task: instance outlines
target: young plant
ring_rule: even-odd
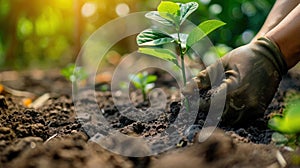
[[[74,83],[74,87],[76,91],[78,89],[76,81],[81,80],[83,80],[87,78],[88,76],[85,70],[81,67],[76,67],[76,65],[74,64],[70,64],[68,65],[64,68],[61,70],[61,74],[68,80],[73,83]]]
[[[299,127],[300,119],[300,98],[295,98],[297,99],[291,99],[287,101],[287,103],[286,107],[283,112],[283,115],[276,115],[271,118],[268,123],[269,127],[278,132],[273,134],[273,138],[275,142],[283,142],[280,144],[288,144],[291,146],[295,145],[299,145],[300,141],[300,125]]]
[[[143,97],[144,101],[148,100],[147,99],[147,94],[150,90],[154,88],[154,83],[157,79],[157,76],[153,75],[150,75],[145,71],[141,73],[133,74],[129,75],[129,78],[130,80],[136,88],[141,90]]]
[[[180,68],[182,73],[184,87],[187,81],[186,76],[185,70],[184,57],[192,47],[196,43],[206,36],[214,30],[226,24],[222,21],[216,20],[208,20],[203,22],[192,30],[189,34],[183,33],[181,31],[183,24],[186,20],[198,7],[198,3],[194,2],[189,2],[184,4],[180,3],[176,3],[168,1],[162,1],[159,5],[156,11],[148,12],[145,16],[150,19],[154,20],[162,24],[166,28],[175,32],[170,34],[158,28],[151,28],[147,29],[140,33],[137,37],[137,43],[139,46],[139,52],[142,53],[154,56],[173,63]],[[166,48],[163,48],[163,45],[172,43],[176,45],[179,52],[179,59],[177,56],[176,51],[172,51]],[[181,62],[179,66],[180,60]]]

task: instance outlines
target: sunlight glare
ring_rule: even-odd
[[[97,5],[96,4],[91,2],[89,2],[85,3],[82,7],[81,12],[84,17],[90,17],[94,15],[97,9]]]

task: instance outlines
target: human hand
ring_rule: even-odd
[[[184,91],[184,94],[193,92],[195,88],[202,90],[214,89],[219,90],[227,89],[227,91],[225,108],[222,117],[222,122],[231,125],[236,125],[243,124],[250,120],[263,116],[264,112],[271,101],[277,89],[282,77],[287,71],[287,66],[283,57],[278,47],[273,42],[266,38],[259,38],[259,39],[232,51],[223,57],[217,62],[209,66],[204,70],[198,73],[197,77],[193,78],[193,82],[188,83]]]

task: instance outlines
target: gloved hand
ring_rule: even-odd
[[[275,43],[266,38],[262,37],[255,41],[231,51],[217,62],[209,66],[198,74],[197,77],[193,78],[194,82],[188,83],[184,91],[184,94],[194,91],[195,87],[197,88],[207,90],[213,88],[217,90],[220,89],[227,89],[226,102],[222,118],[222,122],[226,124],[233,125],[243,124],[250,120],[263,116],[264,112],[271,101],[277,89],[283,75],[287,73],[287,66],[283,56]]]

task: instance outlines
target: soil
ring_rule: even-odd
[[[175,81],[164,74],[158,74],[161,80],[158,86],[170,86],[163,89],[167,95],[167,105],[165,109],[153,109],[146,111],[149,115],[147,119],[138,121],[133,120],[129,117],[131,112],[142,111],[149,108],[149,103],[142,101],[142,94],[137,91],[131,91],[131,100],[136,108],[127,106],[125,100],[121,110],[113,103],[112,94],[109,90],[104,91],[106,83],[97,83],[95,92],[89,89],[83,90],[83,98],[76,100],[75,105],[71,93],[71,84],[59,75],[59,71],[41,71],[37,70],[26,72],[0,72],[0,78],[1,84],[12,89],[25,91],[34,95],[33,100],[49,92],[50,96],[35,107],[28,107],[24,102],[24,97],[17,95],[5,88],[0,94],[0,168],[79,168],[134,167],[138,168],[143,167],[155,168],[160,167],[221,167],[266,167],[270,168],[289,167],[300,167],[300,150],[275,146],[271,139],[273,131],[267,127],[267,121],[273,113],[280,113],[284,107],[284,97],[290,94],[298,94],[300,90],[300,75],[299,67],[291,70],[283,79],[277,92],[264,117],[251,122],[244,127],[233,128],[221,124],[207,140],[200,143],[198,139],[198,132],[202,127],[207,114],[201,112],[197,114],[197,119],[192,127],[172,128],[176,118],[188,114],[179,112],[182,106],[179,93],[175,90],[171,86],[176,87]],[[122,151],[129,155],[142,151],[147,153],[150,147],[138,142],[132,144],[121,138],[116,139],[112,138],[102,140],[109,148],[105,148],[92,138],[101,130],[108,130],[104,124],[94,119],[98,114],[92,112],[95,108],[99,108],[106,121],[109,123],[109,127],[125,135],[136,137],[143,137],[148,139],[152,151],[159,151],[163,144],[171,146],[170,150],[154,155],[142,157],[127,157],[110,151]],[[90,113],[77,113],[75,107],[85,111],[90,111]],[[161,143],[155,143],[157,139],[162,139]],[[93,98],[96,94],[96,106]],[[162,133],[168,129],[168,134]],[[172,136],[175,132],[178,136]]]

